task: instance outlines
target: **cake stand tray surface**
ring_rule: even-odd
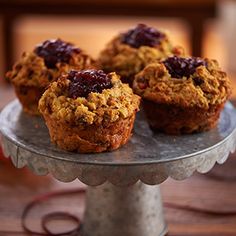
[[[145,183],[150,184],[158,184],[164,181],[168,176],[180,180],[188,177],[196,170],[203,173],[211,169],[216,162],[223,163],[226,159],[229,153],[234,151],[236,144],[236,111],[230,103],[227,103],[221,115],[218,127],[208,132],[198,134],[178,136],[169,136],[162,134],[156,134],[151,131],[141,113],[138,113],[132,138],[126,145],[116,151],[97,154],[79,154],[63,151],[50,142],[48,131],[42,118],[30,116],[24,113],[19,103],[16,99],[8,105],[0,114],[0,129],[2,136],[3,150],[7,156],[11,156],[12,160],[16,167],[20,168],[26,165],[38,175],[43,175],[50,173],[56,178],[64,182],[68,182],[78,178],[87,185],[99,185],[108,180],[110,182],[116,185],[130,185],[140,180]]]
[[[218,126],[211,131],[197,134],[178,136],[171,136],[153,133],[149,128],[141,112],[137,116],[132,137],[126,145],[116,151],[97,154],[79,154],[63,151],[51,144],[47,128],[42,118],[29,116],[23,112],[18,101],[13,101],[0,113],[0,129],[2,136],[2,145],[5,156],[10,156],[17,169],[27,166],[36,174],[43,175],[50,173],[60,181],[69,182],[77,178],[86,184],[95,187],[89,187],[87,193],[87,204],[84,221],[83,236],[161,236],[166,234],[167,230],[163,215],[162,204],[159,186],[148,186],[161,183],[170,176],[175,179],[180,180],[187,178],[196,170],[202,173],[209,171],[216,162],[223,163],[227,158],[230,152],[234,152],[236,145],[236,111],[231,104],[227,103],[221,115]]]

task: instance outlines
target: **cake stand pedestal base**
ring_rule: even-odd
[[[150,186],[139,182],[131,186],[125,187],[118,187],[108,183],[95,187],[88,187],[87,194],[87,201],[86,203],[87,207],[85,213],[83,232],[83,236],[141,236],[145,235],[152,236],[163,236],[168,232],[164,221],[163,214],[162,201],[159,186]]]

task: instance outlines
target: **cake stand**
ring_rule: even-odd
[[[0,128],[2,136],[2,145],[5,155],[10,156],[12,161],[17,168],[28,166],[36,175],[45,175],[50,173],[57,179],[64,182],[70,182],[77,178],[88,185],[85,215],[84,217],[83,236],[159,236],[167,234],[167,228],[164,220],[160,190],[158,185],[169,177],[178,180],[182,180],[190,176],[195,171],[202,173],[209,171],[216,162],[223,163],[227,158],[230,152],[234,152],[236,145],[236,111],[231,104],[227,103],[222,113],[217,128],[205,133],[179,136],[171,136],[153,133],[149,128],[141,112],[137,115],[133,135],[129,143],[116,151],[98,154],[79,154],[63,151],[51,144],[47,128],[41,118],[29,116],[23,112],[18,101],[14,101],[7,105],[0,115]]]

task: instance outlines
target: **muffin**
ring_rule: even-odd
[[[140,97],[134,94],[132,90],[127,84],[123,84],[115,72],[107,74],[100,70],[91,70],[80,70],[82,71],[73,70],[62,76],[55,82],[51,83],[39,101],[39,109],[45,120],[50,133],[51,141],[56,144],[62,149],[69,151],[75,151],[83,153],[94,153],[114,150],[125,144],[130,138],[136,113],[139,109]]]
[[[150,127],[155,130],[164,132],[168,134],[183,134],[210,130],[216,126],[220,113],[231,92],[230,82],[225,72],[221,70],[216,60],[205,59],[190,57],[180,57],[174,56],[168,58],[163,61],[150,64],[143,69],[140,73],[136,75],[133,85],[133,90],[143,98],[143,105]]]
[[[29,114],[34,115],[39,115],[38,106],[38,102],[41,96],[47,87],[51,82],[55,80],[62,74],[72,69],[81,69],[94,68],[94,63],[93,59],[82,51],[82,50],[74,46],[73,44],[58,39],[56,40],[47,40],[41,44],[36,46],[33,52],[28,53],[24,53],[20,59],[13,67],[11,71],[7,72],[6,76],[12,83],[15,89],[16,94],[20,101],[23,107],[23,110]]]
[[[130,84],[131,86],[134,78],[134,75],[141,71],[145,66],[154,61],[158,60],[163,59],[171,55],[183,55],[183,49],[178,46],[173,46],[169,39],[167,35],[164,31],[160,31],[154,28],[149,27],[143,24],[138,24],[135,28],[131,29],[124,33],[122,33],[115,37],[106,47],[101,53],[98,60],[102,69],[107,72],[116,71],[121,77],[122,81]]]

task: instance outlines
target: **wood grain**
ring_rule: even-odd
[[[13,167],[10,161],[4,158],[0,158],[0,235],[25,235],[21,227],[20,220],[24,206],[32,199],[40,194],[57,190],[67,190],[77,188],[84,185],[78,181],[66,184],[61,183],[49,176],[35,176],[26,168],[20,170]],[[214,172],[214,168],[209,174],[205,175],[195,174],[187,180],[181,181],[177,181],[169,179],[161,185],[164,202],[172,203],[184,206],[188,205],[204,209],[217,210],[222,212],[229,211],[236,211],[236,190],[235,185],[236,179],[225,181],[221,173],[222,179],[216,179],[210,174]],[[170,236],[218,235],[236,235],[236,216],[217,216],[183,210],[169,208],[165,208],[165,215],[168,223]],[[57,210],[68,211],[82,218],[85,202],[84,194],[81,195],[73,195],[66,197],[56,198],[38,206],[31,212],[28,221],[29,224],[33,229],[40,230],[39,222],[40,218],[43,214]],[[223,166],[226,172],[233,172],[236,164],[236,157],[235,155],[230,158],[231,165]],[[62,230],[66,228],[66,223],[59,226]]]
[[[196,207],[200,209],[216,210],[220,212],[236,211],[236,175],[235,171],[236,167],[236,154],[233,154],[225,164],[215,166],[212,171],[205,175],[201,175],[196,173],[188,179],[183,181],[177,181],[169,179],[161,185],[164,203],[173,203],[182,206],[189,206]],[[77,180],[71,183],[62,183],[49,176],[36,176],[30,172],[27,168],[19,169],[14,168],[11,162],[0,153],[0,236],[26,236],[21,226],[21,218],[22,212],[27,203],[40,194],[57,190],[67,190],[85,186]],[[176,209],[165,207],[165,215],[169,229],[169,236],[236,236],[236,215],[230,216],[219,216],[189,211],[182,209]],[[70,196],[57,198],[49,201],[36,207],[30,214],[28,222],[32,229],[40,230],[40,218],[44,213],[60,210],[70,212],[82,218],[85,205],[85,195],[72,195]],[[12,92],[11,92],[6,95],[5,99],[1,100],[1,107],[14,97]],[[62,230],[68,227],[67,223],[60,223],[60,229]]]

